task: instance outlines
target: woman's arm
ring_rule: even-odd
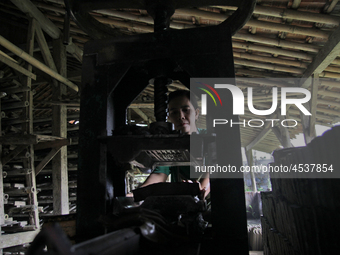
[[[210,192],[210,181],[209,176],[206,177],[201,179],[200,182],[200,186],[202,193],[202,197],[205,198]]]
[[[140,187],[144,187],[148,185],[156,183],[165,182],[168,176],[167,174],[163,173],[151,173],[146,180]]]

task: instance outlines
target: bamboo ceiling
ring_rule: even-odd
[[[316,124],[331,126],[340,121],[340,82],[340,63],[338,42],[340,37],[339,25],[340,21],[340,3],[336,0],[320,0],[316,1],[306,0],[258,0],[255,10],[251,19],[238,33],[233,36],[233,50],[236,76],[242,78],[271,78],[275,77],[290,78],[308,77],[317,72],[322,81],[318,89],[316,105]],[[119,31],[124,35],[153,32],[153,20],[144,10],[126,9],[124,10],[100,10],[90,13],[98,20]],[[234,7],[220,6],[211,6],[197,9],[180,9],[176,11],[171,20],[170,28],[177,29],[216,25],[223,21],[234,11]],[[34,97],[35,103],[35,111],[34,116],[41,125],[36,125],[36,130],[43,129],[47,124],[39,119],[48,119],[51,113],[50,105],[57,102],[51,102],[50,78],[40,71],[36,69],[37,80],[32,84],[36,92]],[[263,151],[270,152],[279,147],[280,143],[273,130],[268,129],[266,133],[263,128],[241,128],[242,146]],[[131,108],[131,118],[137,123],[153,121],[153,88],[150,84]],[[32,2],[45,17],[52,21],[54,25],[62,31],[65,13],[65,8],[63,0],[37,0]],[[3,0],[0,4],[0,14],[1,26],[16,26],[21,29],[27,29],[28,23],[26,14],[20,10],[9,0]],[[68,58],[68,79],[80,87],[80,78],[81,62],[69,53]],[[79,96],[69,88],[69,93],[61,100],[67,103],[69,119],[76,119],[78,115]],[[73,43],[80,48],[91,38],[71,21],[70,33]],[[289,117],[298,121],[299,125],[295,128],[289,128],[290,138],[303,131],[299,109],[291,107],[289,111]],[[2,86],[16,74],[4,63],[0,68],[3,72],[1,79]],[[270,85],[257,85],[256,96],[262,96],[270,90]],[[16,61],[23,65],[24,61],[7,51],[0,48]],[[176,83],[169,87],[171,91],[184,86]],[[35,50],[37,59],[43,62],[37,45]],[[261,108],[266,101],[260,100],[254,105]],[[245,119],[253,118],[250,113],[245,112]],[[332,44],[329,40],[336,38],[336,42]],[[200,126],[204,126],[204,119],[201,119]],[[6,38],[15,44],[14,39]]]

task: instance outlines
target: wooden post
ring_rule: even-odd
[[[63,146],[53,159],[52,162],[52,169],[53,191],[53,211],[55,215],[65,214],[69,214],[68,176],[67,161],[67,147]],[[52,108],[53,115],[52,118],[52,135],[67,138],[67,109],[66,105],[53,105]],[[67,60],[66,57],[66,49],[62,42],[62,38],[53,40],[53,52],[54,60],[57,70],[62,76],[66,77]],[[52,91],[53,90],[52,100],[56,101],[60,101],[61,97],[66,94],[67,89],[65,85],[60,82],[56,88],[53,82],[52,87],[53,85]]]
[[[279,141],[280,141],[283,147],[286,148],[293,147],[290,141],[290,135],[287,127],[281,126],[283,125],[278,125],[277,127],[273,127],[273,130]],[[280,120],[280,124],[284,119],[282,115],[281,115],[279,111],[278,112],[277,114]],[[278,130],[279,132],[280,133],[274,131],[274,130]],[[278,135],[279,134],[279,137]]]
[[[319,74],[315,73],[313,76],[312,88],[311,91],[311,99],[310,103],[311,115],[309,118],[309,135],[314,138],[316,137],[316,133],[315,126],[316,118],[317,100],[318,91],[319,83]]]
[[[39,223],[38,204],[36,188],[35,168],[34,163],[34,151],[33,144],[28,146],[28,152],[30,153],[30,157],[26,159],[23,159],[24,168],[32,169],[31,173],[26,176],[26,186],[30,188],[35,191],[29,194],[29,201],[33,208],[29,220],[29,225],[35,225],[36,228],[39,228]],[[28,134],[33,134],[33,94],[31,90],[31,77],[25,77],[23,84],[28,90],[23,93],[23,101],[28,101],[29,105],[23,109],[23,118],[30,120],[22,124],[22,130]],[[33,56],[34,43],[34,39],[36,23],[36,19],[30,19],[27,42],[27,49],[28,55]],[[31,72],[32,70],[32,65],[28,64],[27,70]]]
[[[316,120],[317,98],[319,82],[319,74],[314,73],[316,74],[313,75],[313,79],[308,79],[309,82],[311,82],[311,99],[309,103],[304,104],[305,108],[310,111],[311,115],[312,116],[308,116],[304,115],[300,110],[300,117],[302,122],[303,130],[305,141],[306,144],[310,143],[316,136],[315,124]]]
[[[1,224],[5,223],[4,222],[5,215],[4,214],[4,202],[3,195],[4,197],[3,188],[3,169],[2,160],[0,160],[0,238],[1,240]],[[2,146],[0,143],[0,159],[2,158]],[[0,116],[0,137],[2,132],[1,127],[1,114]],[[0,255],[4,254],[3,253],[1,247],[0,250]],[[0,113],[1,111],[1,97],[0,99]]]
[[[251,168],[253,165],[253,152],[252,154],[253,150],[252,149],[248,150],[245,149],[248,165]],[[255,175],[254,171],[251,171],[250,174],[251,174],[252,186],[252,191],[255,192],[257,191],[257,188]]]

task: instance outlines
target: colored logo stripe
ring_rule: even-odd
[[[215,99],[211,93],[207,90],[203,88],[198,87],[200,88],[199,89],[203,90],[205,92],[210,95],[213,100],[215,104],[216,107],[217,105],[216,100]]]
[[[201,83],[211,89],[215,94],[218,98],[220,102],[220,103],[222,107],[222,102],[220,97],[216,90],[214,88],[207,84],[203,83]]]
[[[222,107],[222,102],[220,97],[216,90],[214,88],[207,84],[199,82],[196,82],[204,85],[207,87],[214,92],[214,93],[218,98],[221,105]],[[209,94],[213,99],[215,103],[215,100],[211,94],[209,92]],[[216,106],[216,103],[215,104]]]

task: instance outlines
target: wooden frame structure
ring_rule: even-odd
[[[310,78],[298,86],[309,89],[313,95],[308,107],[312,113],[310,118],[303,117],[298,109],[291,107],[289,111],[289,117],[295,119],[299,124],[297,128],[289,129],[279,126],[272,127],[268,125],[251,130],[241,127],[241,141],[251,162],[251,150],[260,150],[269,152],[279,147],[291,147],[290,139],[300,133],[304,133],[306,144],[315,137],[315,124],[330,126],[340,121],[340,61],[339,54],[340,28],[339,7],[337,0],[301,1],[282,0],[278,1],[263,0],[258,2],[253,17],[242,30],[233,36],[233,49],[236,76],[240,78],[270,78],[277,77]],[[8,0],[0,4],[0,13],[9,19],[3,23],[19,27],[24,26],[28,33],[27,44],[20,48],[0,34],[0,61],[16,73],[16,78],[8,77],[4,71],[0,69],[0,84],[8,79],[19,81],[21,87],[5,88],[2,92],[9,94],[24,93],[22,101],[3,105],[1,115],[3,119],[3,126],[11,126],[20,124],[27,134],[35,134],[34,125],[38,123],[51,122],[57,123],[49,134],[53,140],[57,137],[65,138],[68,131],[77,130],[77,127],[66,127],[68,120],[77,120],[79,116],[79,95],[72,91],[77,91],[80,83],[82,54],[83,45],[91,39],[84,31],[80,30],[74,22],[70,21],[70,39],[68,45],[62,45],[65,19],[65,8],[63,0],[48,0],[30,1]],[[70,141],[63,139],[58,140],[33,144],[32,140],[24,143],[29,146],[30,158],[26,159],[27,168],[40,172],[53,157],[53,173],[55,181],[54,193],[56,212],[60,214],[68,213],[67,172],[76,167],[67,165],[67,155],[66,146]],[[153,32],[152,19],[142,10],[99,10],[91,13],[99,21],[117,29],[123,35]],[[232,8],[225,6],[211,6],[210,7],[177,10],[169,27],[175,29],[181,29],[218,24],[233,12]],[[149,123],[153,121],[153,88],[150,84],[142,93],[134,103],[130,105],[131,118],[141,123]],[[269,107],[270,98],[265,97],[272,84],[256,85],[257,90],[255,106],[264,109]],[[20,107],[25,115],[25,121],[21,118],[7,118],[7,107]],[[39,164],[34,165],[34,151],[49,146],[51,150]],[[26,148],[21,144],[1,161],[6,164]],[[27,241],[35,234],[31,232],[18,234],[23,241]],[[34,187],[35,183],[34,173],[30,173],[27,186]],[[170,91],[185,87],[176,82],[169,87]],[[31,224],[37,227],[38,217],[37,207]],[[10,243],[10,237],[2,239],[0,249]],[[0,224],[4,220],[3,205],[0,201]],[[3,197],[2,176],[0,171],[0,197]],[[243,119],[249,119],[255,117],[247,110]],[[39,87],[39,97],[35,96],[33,87]],[[200,119],[200,125],[204,126],[204,119]],[[32,200],[35,205],[37,200],[33,195]],[[4,145],[5,136],[0,139]],[[279,115],[275,113],[275,118],[280,119]],[[26,23],[18,24],[25,19]],[[247,89],[245,85],[239,88]]]

